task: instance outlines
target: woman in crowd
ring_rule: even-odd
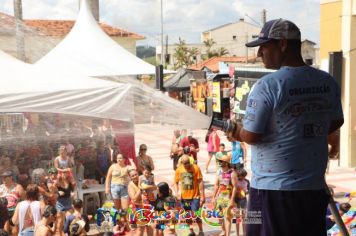
[[[54,229],[50,226],[54,223],[55,223],[57,216],[57,211],[55,207],[53,206],[46,206],[43,213],[41,221],[35,226],[34,236],[50,236],[54,235]]]
[[[38,201],[39,195],[39,190],[36,184],[29,184],[26,189],[26,200],[19,202],[16,207],[15,212],[12,218],[12,222],[14,225],[18,225],[19,236],[29,236],[34,235],[34,228],[36,224],[40,222],[41,218],[41,213],[45,205]]]
[[[45,204],[46,205],[50,205],[55,206],[57,199],[56,191],[54,192],[49,190],[47,183],[47,178],[45,170],[41,168],[36,168],[38,169],[33,170],[31,175],[32,183],[37,185],[39,189],[40,197],[40,198]]]
[[[208,168],[212,158],[216,153],[217,152],[219,151],[220,139],[215,128],[212,128],[210,133],[208,137],[207,152],[208,150],[208,161],[206,164],[205,173],[208,173]]]
[[[25,199],[26,194],[22,186],[16,183],[13,178],[13,174],[11,171],[7,171],[3,173],[2,172],[1,178],[3,183],[0,187],[0,197],[5,197],[7,200],[7,207],[8,213],[10,218],[14,215],[15,209],[17,205],[20,200]],[[16,234],[17,232],[16,227],[12,227],[9,221],[6,225],[6,227],[13,233],[11,234]]]
[[[130,204],[132,205],[132,209],[135,211],[137,209],[142,209],[143,206],[142,201],[142,192],[139,186],[139,176],[137,170],[133,169],[131,169],[130,171],[129,169],[129,174],[131,181],[129,182],[128,189],[128,193],[131,201]],[[139,236],[143,236],[145,230],[148,236],[152,236],[153,234],[153,229],[152,227],[147,225],[145,226],[137,226],[136,223],[138,222],[132,221],[134,222],[130,222],[134,235]]]
[[[147,145],[145,144],[141,144],[139,147],[139,152],[137,157],[136,158],[136,164],[137,170],[140,176],[141,174],[142,176],[143,170],[145,165],[149,165],[153,171],[154,169],[154,165],[152,157],[151,158],[148,154],[147,156]]]
[[[117,163],[112,164],[109,169],[107,175],[105,185],[106,186],[105,191],[108,195],[110,192],[113,199],[115,207],[117,210],[122,209],[126,211],[128,207],[129,202],[128,195],[128,191],[127,187],[129,180],[128,172],[129,168],[125,163],[124,158],[122,154],[118,154],[117,157]]]
[[[221,235],[229,236],[231,229],[232,214],[231,212],[232,208],[235,204],[235,197],[237,193],[237,176],[236,171],[232,168],[230,163],[231,159],[231,155],[225,155],[218,159],[218,163],[222,169],[219,169],[214,187],[213,202],[215,206],[215,209],[225,213],[226,211],[226,216],[222,221],[222,231]]]
[[[56,203],[56,207],[58,212],[57,217],[58,217],[57,222],[57,227],[56,229],[60,235],[63,235],[62,229],[63,229],[65,214],[68,211],[72,210],[72,199],[71,194],[74,189],[74,187],[72,183],[67,179],[67,175],[58,173],[58,180],[56,186],[58,190],[58,198]]]
[[[54,166],[57,170],[58,171],[58,175],[65,176],[68,181],[72,182],[72,185],[75,185],[75,181],[73,177],[72,170],[71,168],[74,166],[74,163],[72,159],[67,155],[67,151],[66,146],[62,145],[59,148],[59,156],[56,157],[54,161]]]

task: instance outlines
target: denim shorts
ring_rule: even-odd
[[[58,198],[56,203],[56,207],[57,211],[62,212],[67,211],[71,209],[72,209],[72,203],[71,198]]]
[[[182,206],[184,209],[185,210],[191,210],[195,212],[199,210],[200,206],[200,199],[182,199],[181,202]]]
[[[29,227],[25,229],[24,229],[20,232],[19,232],[18,236],[32,236],[36,235],[34,233],[34,229],[33,227]]]
[[[111,184],[111,194],[113,199],[129,198],[128,197],[128,189],[126,185]]]

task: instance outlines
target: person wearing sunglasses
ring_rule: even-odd
[[[136,167],[139,174],[140,175],[142,175],[144,168],[145,165],[149,165],[153,171],[154,169],[154,165],[153,160],[151,156],[147,155],[147,145],[145,144],[141,144],[139,148],[139,152],[137,157],[136,158]]]
[[[216,210],[222,211],[226,215],[225,219],[221,220],[222,233],[219,235],[230,235],[231,227],[231,220],[232,222],[231,211],[232,208],[235,204],[235,196],[237,192],[237,176],[236,172],[232,167],[230,163],[231,161],[231,155],[224,155],[218,159],[218,163],[220,167],[218,171],[216,180],[214,188],[213,201]]]

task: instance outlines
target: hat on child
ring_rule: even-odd
[[[74,219],[71,223],[69,227],[70,235],[80,235],[80,234],[84,228],[86,223],[85,222],[84,220],[80,219]]]

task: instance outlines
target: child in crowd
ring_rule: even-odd
[[[343,203],[339,204],[338,209],[339,209],[339,213],[341,217],[345,214],[351,209],[351,205],[350,204],[346,202],[347,203]],[[333,215],[328,215],[330,216],[326,216],[326,226],[327,230],[331,229],[333,227],[335,223],[335,219],[334,219]]]
[[[126,224],[127,224],[125,219],[124,217],[126,216],[120,216],[120,218],[116,223],[116,224],[113,228],[113,235],[116,236],[121,236],[125,235],[126,232],[125,227],[126,229]]]
[[[244,167],[244,166],[246,159],[247,152],[246,145],[244,142],[234,141],[231,142],[232,148],[231,152],[232,156],[231,163],[236,170],[245,168]]]
[[[154,191],[158,188],[157,187],[155,184],[154,178],[154,174],[152,173],[152,169],[150,165],[144,165],[143,175],[139,176],[139,187],[141,188],[142,192],[142,196],[143,204],[149,204],[154,207],[156,198]]]
[[[177,199],[173,196],[168,184],[166,182],[162,182],[157,185],[158,191],[158,195],[155,206],[155,211],[159,212],[171,210],[175,209],[177,204]],[[158,223],[156,223],[156,231],[155,235],[159,236],[168,235],[176,235],[175,228],[175,222],[172,222],[178,220],[173,218],[168,222],[164,223],[164,219],[160,219]]]
[[[87,233],[90,229],[89,220],[88,216],[84,215],[81,214],[83,203],[81,199],[75,199],[72,204],[74,209],[74,211],[73,213],[66,216],[64,226],[64,232],[69,234],[70,232],[70,226],[74,219],[80,219],[84,221],[85,223],[84,229]]]
[[[241,222],[243,230],[243,235],[246,235],[244,222],[243,222],[245,215],[245,214],[247,207],[247,195],[249,191],[250,186],[250,182],[246,179],[247,173],[248,172],[244,169],[238,169],[237,172],[238,179],[237,180],[237,194],[235,198],[235,200],[237,207],[236,228],[236,232],[239,232],[239,225]]]
[[[85,230],[85,226],[86,224],[84,220],[78,219],[74,219],[70,225],[69,228],[69,235],[72,236],[83,236],[87,235]]]
[[[223,156],[227,155],[228,152],[225,149],[225,145],[224,143],[220,143],[219,146],[219,150],[220,151],[216,152],[215,156],[216,166],[216,174],[219,169],[221,167],[218,165],[219,159]]]

